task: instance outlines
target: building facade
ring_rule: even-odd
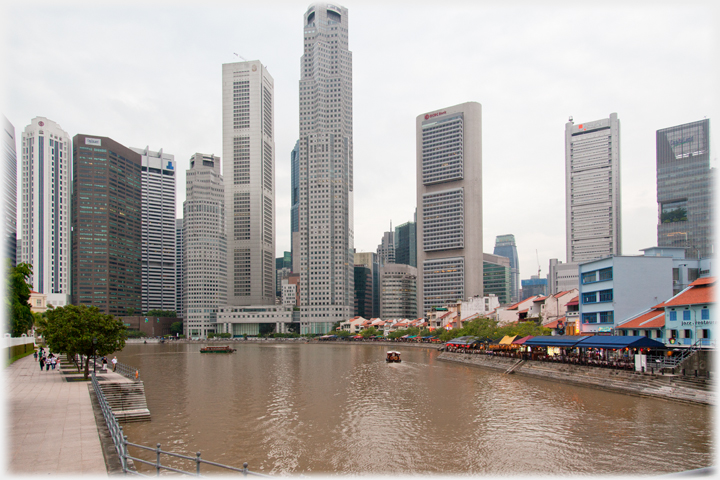
[[[354,254],[354,262],[355,266],[362,266],[371,270],[372,277],[370,286],[365,285],[364,290],[370,289],[372,306],[370,310],[366,312],[368,318],[376,318],[380,316],[380,261],[377,254],[374,252],[361,252]],[[358,290],[356,288],[356,296]]]
[[[70,137],[58,124],[43,117],[35,117],[23,131],[21,149],[21,207],[22,229],[21,254],[22,262],[32,265],[33,274],[29,280],[33,290],[47,295],[49,303],[55,306],[64,306],[70,294],[71,255],[70,248],[71,217],[70,212],[71,184],[71,148]]]
[[[391,230],[384,233],[381,242],[377,248],[377,253],[381,266],[395,263],[395,248],[394,233],[391,225]]]
[[[416,222],[407,222],[394,228],[395,232],[394,238],[395,242],[395,263],[409,265],[417,268],[417,233]]]
[[[380,267],[380,317],[385,319],[398,318],[417,319],[417,269],[409,265],[397,264],[390,264]]]
[[[483,290],[486,295],[496,295],[500,305],[506,305],[512,303],[512,274],[511,261],[508,257],[497,255],[483,254]]]
[[[73,156],[71,217],[72,221],[72,304],[94,306],[104,313],[118,316],[142,312],[141,293],[142,218],[141,155],[107,137],[78,134],[73,139]]]
[[[299,185],[300,187],[299,178],[300,174],[299,165],[299,141],[296,142],[295,146],[291,152],[291,258],[294,259],[296,254],[296,247],[298,246],[299,238]],[[294,264],[290,267],[294,269]]]
[[[578,263],[564,263],[556,259],[550,259],[547,279],[548,289],[548,294],[553,295],[560,292],[579,288]]]
[[[12,267],[16,267],[17,245],[17,147],[14,127],[7,118],[3,116],[3,165],[3,201],[0,207],[0,221],[2,221],[2,237],[4,240],[3,250],[5,258],[10,259]]]
[[[496,236],[496,241],[493,254],[496,255],[508,258],[510,262],[510,279],[511,283],[510,288],[510,297],[509,302],[515,303],[520,300],[519,295],[520,282],[519,273],[519,260],[517,252],[517,248],[514,235],[510,234]],[[501,304],[504,303],[501,299]]]
[[[228,251],[226,234],[225,185],[220,170],[220,157],[197,153],[189,160],[190,167],[186,173],[186,199],[183,205],[184,239],[183,243],[184,249],[183,265],[184,277],[184,329],[186,337],[195,338],[206,338],[209,333],[217,333],[217,319],[218,309],[227,304],[228,276]]]
[[[713,255],[714,237],[714,169],[710,168],[710,130],[709,119],[699,121],[656,131],[657,188],[658,216],[657,239],[659,247],[685,247],[687,258],[705,258]]]
[[[621,201],[620,178],[620,123],[616,113],[612,113],[608,118],[590,122],[575,124],[571,119],[565,126],[566,182],[566,240],[567,262],[584,262],[613,255],[621,255]]]
[[[373,317],[373,286],[374,286],[372,269],[367,266],[362,264],[354,265],[354,283],[355,293],[354,316],[368,317],[369,318]]]
[[[299,124],[299,235],[298,272],[301,276],[300,286],[301,310],[301,333],[327,333],[334,323],[351,317],[354,307],[354,284],[353,180],[352,67],[352,55],[348,47],[348,10],[340,6],[318,3],[310,6],[303,17],[304,49],[301,59],[301,78],[299,84],[300,115]]]
[[[258,61],[223,64],[223,166],[228,227],[228,286],[227,297],[228,305],[271,305],[275,303],[275,153],[274,130],[274,81],[264,66]]]
[[[183,262],[184,254],[184,245],[183,218],[176,219],[175,226],[176,255],[175,259],[176,271],[176,310],[178,318],[184,318],[184,302],[183,298],[184,292],[184,266]]]
[[[176,216],[175,211],[176,199],[175,166],[174,155],[165,153],[161,150],[157,152],[146,149],[130,148],[141,156],[142,209],[141,213],[142,259],[142,312],[146,313],[151,310],[177,311],[176,294]]]
[[[521,298],[526,299],[529,297],[536,296],[540,295],[541,296],[547,295],[547,278],[540,278],[534,274],[530,279],[522,280],[521,283],[522,288],[521,293]]]
[[[483,233],[482,224],[482,172],[481,105],[474,101],[419,115],[416,119],[417,189],[418,277],[418,313],[423,316],[434,306],[443,306],[466,298],[483,295],[482,246]]]

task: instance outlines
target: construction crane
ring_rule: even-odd
[[[538,267],[538,278],[540,278],[541,269],[540,266],[538,252],[536,248],[536,256]]]

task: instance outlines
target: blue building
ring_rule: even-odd
[[[520,301],[519,294],[520,281],[519,280],[519,262],[514,235],[510,234],[496,236],[496,242],[493,253],[495,255],[505,257],[510,260],[510,302],[514,303]],[[527,298],[528,294],[523,296]]]
[[[531,276],[531,278],[526,280],[521,280],[522,288],[522,296],[523,300],[533,296],[542,295],[547,295],[547,278],[540,278],[537,276]]]

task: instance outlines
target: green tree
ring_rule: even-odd
[[[144,315],[149,316],[157,317],[176,318],[178,314],[174,311],[167,311],[157,309],[153,310],[150,310]]]
[[[177,322],[173,322],[170,326],[170,332],[172,335],[181,334],[183,333],[183,324],[182,320]]]
[[[132,316],[135,314],[136,310],[134,307],[128,307],[127,309],[126,307],[126,312],[127,316]]]
[[[8,259],[7,264],[6,307],[8,314],[8,324],[6,328],[13,337],[19,337],[32,328],[34,321],[34,317],[32,313],[28,302],[30,297],[31,286],[28,282],[32,274],[32,266],[28,264],[22,263],[13,268]]]
[[[126,327],[123,322],[110,315],[101,313],[97,307],[67,305],[48,311],[47,323],[44,329],[45,338],[51,350],[56,352],[63,353],[73,357],[77,354],[85,355],[88,359],[85,363],[85,378],[89,376],[89,358],[93,356],[95,350],[99,356],[108,355],[123,348],[125,344],[126,332]]]
[[[379,333],[379,331],[373,326],[370,327],[360,332],[360,335],[365,339],[366,339],[372,336],[380,334]]]

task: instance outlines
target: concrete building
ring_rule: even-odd
[[[556,259],[550,259],[547,280],[548,290],[548,294],[553,295],[560,292],[579,288],[578,263],[564,263]]]
[[[483,254],[483,290],[486,295],[492,294],[498,298],[500,304],[505,305],[512,303],[511,301],[512,273],[511,262],[509,258],[503,256],[487,254]]]
[[[35,291],[46,294],[49,303],[55,306],[63,306],[69,304],[71,264],[70,238],[71,226],[70,204],[72,187],[71,182],[71,145],[69,135],[56,123],[44,117],[35,117],[25,129],[22,136],[21,153],[21,207],[22,229],[21,254],[22,262],[33,265],[33,273],[29,281]],[[85,185],[76,185],[75,192],[82,190]]]
[[[196,153],[189,160],[190,167],[186,173],[186,199],[183,205],[184,239],[183,269],[184,273],[184,329],[186,337],[195,338],[206,338],[209,333],[218,333],[216,324],[219,307],[227,305],[227,246],[225,212],[225,184],[220,173],[220,157]]]
[[[223,306],[217,310],[217,325],[218,333],[230,333],[234,338],[246,335],[256,336],[265,333],[273,332],[284,333],[290,332],[293,325],[299,323],[299,312],[294,311],[295,307],[288,305],[266,305],[262,306]]]
[[[293,264],[291,267],[295,271],[295,260],[297,253],[296,249],[299,244],[299,190],[300,186],[299,153],[299,141],[296,141],[295,146],[291,152],[291,257],[293,260]]]
[[[142,308],[141,295],[142,217],[141,155],[107,137],[79,134],[73,137],[72,228],[72,304],[95,306],[104,314],[119,315],[140,313]]]
[[[374,287],[378,287],[373,281],[373,272],[371,268],[362,264],[356,264],[354,267],[354,284],[355,292],[354,315],[364,317],[372,317],[373,309],[373,303]]]
[[[536,275],[532,275],[530,279],[521,280],[522,289],[521,293],[521,297],[526,298],[539,295],[544,296],[548,294],[547,278],[540,278]]]
[[[183,261],[184,255],[184,234],[183,227],[184,223],[182,218],[176,219],[175,228],[176,252],[176,310],[178,318],[184,318],[184,265]]]
[[[390,226],[390,231],[384,232],[381,242],[377,248],[377,253],[381,266],[383,266],[395,263],[395,248],[394,233],[392,229],[392,223]]]
[[[373,318],[380,316],[380,261],[378,255],[374,252],[363,252],[354,254],[354,263],[355,267],[361,266],[370,269],[372,276],[372,280],[370,285],[361,286],[362,290],[371,292],[371,305],[370,310],[366,312],[368,317]],[[368,301],[367,295],[364,302]],[[356,288],[356,296],[359,290]]]
[[[581,334],[611,333],[618,323],[663,301],[672,296],[672,277],[673,261],[671,257],[646,256],[614,256],[579,264],[580,283],[579,290],[580,307],[579,312]]]
[[[299,306],[299,291],[297,287],[300,278],[299,274],[292,273],[282,280],[282,306],[292,306],[294,307]]]
[[[227,299],[228,305],[274,305],[276,293],[274,260],[275,256],[275,153],[274,130],[274,81],[264,66],[258,61],[223,64],[222,88],[223,142],[226,219],[228,223],[228,282]]]
[[[157,152],[146,149],[130,148],[141,156],[142,169],[141,173],[142,199],[141,226],[142,282],[142,312],[146,313],[151,310],[177,311],[176,294],[176,216],[175,212],[176,198],[176,166],[173,155],[165,153],[161,150]]]
[[[348,10],[341,6],[319,3],[310,6],[303,16],[304,51],[301,59],[299,139],[299,262],[301,309],[301,333],[325,333],[331,330],[334,323],[351,317],[354,307],[353,158],[352,87],[352,55],[348,48]]]
[[[3,115],[3,161],[2,165],[3,171],[3,200],[0,206],[0,220],[2,223],[2,238],[4,242],[3,249],[4,257],[10,259],[12,267],[16,266],[17,246],[17,169],[18,171],[15,129],[8,119]]]
[[[519,258],[517,252],[517,248],[514,235],[510,234],[496,236],[496,241],[493,254],[496,255],[508,258],[510,266],[510,299],[505,302],[501,300],[501,303],[514,303],[519,301],[520,278],[519,275]]]
[[[418,313],[423,316],[434,306],[440,306],[470,297],[483,295],[482,246],[483,242],[482,201],[482,152],[481,105],[475,101],[420,114],[416,119],[417,189],[418,277]]]
[[[397,264],[390,264],[380,267],[380,318],[408,318],[413,319],[417,318],[417,269],[409,265]]]
[[[395,263],[409,265],[417,268],[417,226],[416,222],[407,222],[396,227],[394,236],[395,244]]]
[[[657,181],[658,222],[657,232],[658,247],[685,247],[687,258],[704,258],[712,256],[714,252],[714,169],[710,167],[710,133],[709,119],[698,121],[656,131]]]
[[[608,118],[590,122],[575,124],[571,118],[565,126],[566,180],[566,236],[567,262],[584,262],[613,255],[621,255],[621,201],[620,178],[620,123],[615,112]]]
[[[686,258],[686,248],[680,247],[652,247],[641,250],[645,256],[662,257],[668,257],[672,258],[673,264],[672,276],[673,286],[673,294],[678,294],[696,280],[701,277],[705,277],[715,275],[714,269],[712,268],[713,258]]]

